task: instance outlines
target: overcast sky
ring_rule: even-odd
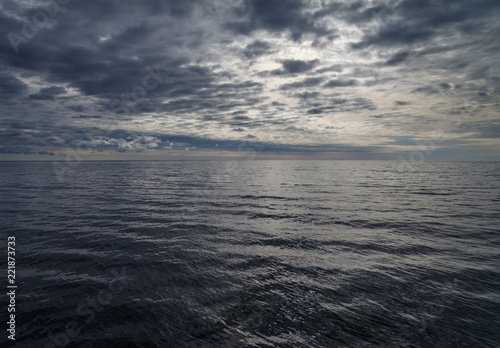
[[[500,160],[500,0],[400,0],[394,1],[246,0],[184,1],[70,0],[3,0],[0,5],[0,159],[56,159],[72,151],[78,151],[85,159],[108,158],[220,158],[246,153],[251,147],[262,158],[394,159],[419,151],[429,160]]]

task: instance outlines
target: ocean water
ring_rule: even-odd
[[[83,162],[59,177],[50,162],[0,163],[0,224],[4,258],[7,254],[7,236],[16,237],[16,347],[407,347],[500,347],[500,163],[472,162],[424,162],[401,171],[398,162],[314,161],[187,162]],[[2,296],[2,323],[7,321],[7,296]],[[4,325],[0,346],[10,347]]]

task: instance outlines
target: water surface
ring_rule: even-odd
[[[18,347],[185,347],[499,347],[500,338],[500,163],[418,163],[412,171],[398,171],[398,162],[312,161],[247,161],[230,170],[226,162],[192,162],[84,162],[58,178],[49,162],[0,163],[0,220],[3,241],[13,234],[17,242],[18,309],[17,313]]]

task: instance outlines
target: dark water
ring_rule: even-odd
[[[2,257],[6,256],[7,235],[17,237],[17,347],[432,347],[500,347],[500,163],[420,163],[411,171],[398,172],[398,162],[254,161],[231,166],[224,162],[139,162],[83,163],[59,178],[49,163],[0,163]],[[6,298],[2,297],[2,323],[7,319]],[[0,341],[6,348],[6,323]]]

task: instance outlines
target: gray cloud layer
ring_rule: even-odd
[[[150,0],[142,2],[117,0],[87,1],[80,0],[26,1],[5,0],[0,7],[0,153],[50,153],[81,145],[120,152],[140,152],[181,147],[204,149],[216,148],[234,149],[237,142],[251,139],[278,151],[337,151],[339,146],[345,151],[405,151],[397,140],[436,137],[433,132],[440,129],[439,140],[449,140],[449,144],[465,142],[498,156],[499,67],[498,62],[500,25],[496,20],[500,14],[500,2],[496,0],[458,0],[454,1],[406,0],[392,1],[234,0],[204,1]],[[454,112],[460,104],[466,112]]]

